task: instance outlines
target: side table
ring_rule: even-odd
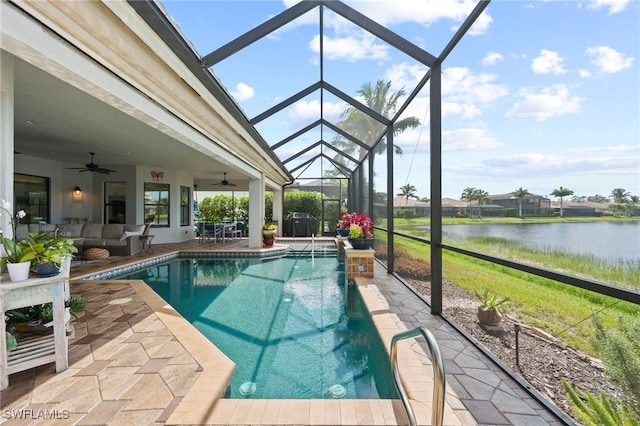
[[[151,247],[152,241],[154,239],[155,235],[144,235],[140,237],[143,239],[142,244],[142,251],[144,251],[148,253],[149,251],[153,251]]]
[[[56,372],[65,371],[68,367],[68,344],[66,335],[64,310],[66,294],[68,294],[68,265],[66,271],[54,277],[29,279],[17,282],[0,282],[0,324],[5,324],[5,311],[23,307],[52,302],[53,316],[53,335],[45,338],[39,339],[37,343],[29,343],[26,347],[22,347],[19,340],[17,348],[10,352],[6,351],[6,336],[3,329],[0,335],[0,390],[6,389],[9,385],[8,375],[51,362],[56,362]]]

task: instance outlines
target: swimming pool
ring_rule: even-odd
[[[297,253],[275,259],[245,258],[219,258],[175,259],[126,276],[144,281],[238,365],[230,384],[230,396],[234,398],[307,399],[330,398],[398,398],[390,371],[388,357],[354,286],[345,284],[344,265],[334,256],[324,256]]]

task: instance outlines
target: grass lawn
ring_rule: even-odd
[[[547,279],[445,250],[443,254],[443,273],[444,279],[464,289],[481,291],[487,289],[491,292],[510,299],[504,306],[505,310],[515,312],[524,322],[544,329],[561,339],[571,346],[593,354],[589,339],[592,335],[593,325],[590,317],[595,314],[600,315],[604,324],[615,328],[619,316],[627,317],[640,315],[640,306],[560,283]],[[560,269],[568,274],[578,275],[588,265],[592,263],[589,259],[564,254],[562,259],[532,250],[515,244],[505,247],[501,245],[498,256],[536,264],[549,269]],[[430,245],[402,237],[395,237],[395,246],[405,248],[412,256],[430,262]],[[640,288],[640,266],[636,265],[635,268],[616,275],[616,285],[629,288]],[[600,266],[594,263],[589,269],[589,273],[594,280],[612,283],[610,266]],[[480,242],[472,242],[464,247],[476,251],[487,253],[487,246]],[[376,236],[381,240],[386,242],[386,234],[377,231]]]

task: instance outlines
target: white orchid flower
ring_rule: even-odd
[[[4,201],[6,200],[2,199],[2,208],[9,211],[11,210],[11,203],[8,201]]]

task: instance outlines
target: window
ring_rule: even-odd
[[[166,184],[151,182],[153,183],[145,182],[144,187],[144,205],[145,223],[149,223],[156,226],[169,227],[170,220],[169,216],[170,198],[169,193],[170,185]]]
[[[50,187],[49,178],[43,177],[19,174],[14,174],[14,203],[12,207],[15,211],[22,209],[26,212],[27,216],[20,222],[25,223],[29,223],[50,222]]]
[[[104,212],[105,222],[108,224],[126,224],[126,186],[125,182],[105,182],[104,197]]]
[[[180,226],[186,226],[190,224],[190,187],[180,186]]]

